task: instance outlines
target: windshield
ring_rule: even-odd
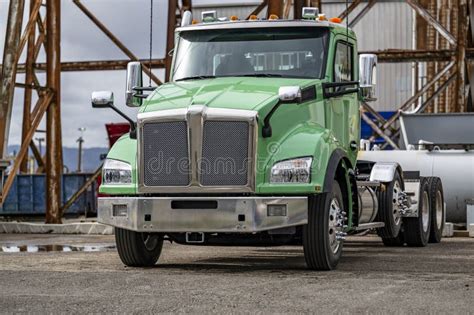
[[[174,73],[173,79],[177,81],[181,80],[233,76],[255,76],[309,78],[322,78],[323,74],[328,30],[324,28],[292,27],[284,28],[276,27],[272,28],[226,29],[185,31],[180,33],[177,50],[175,54]]]

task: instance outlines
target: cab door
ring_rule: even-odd
[[[330,129],[349,155],[355,155],[356,150],[360,137],[360,124],[358,94],[358,84],[356,81],[357,71],[355,51],[356,52],[355,42],[347,41],[345,37],[336,37],[331,66],[332,82],[325,84],[324,88],[326,103],[326,125]]]

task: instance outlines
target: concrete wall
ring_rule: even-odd
[[[403,1],[378,1],[374,6],[354,28],[359,40],[359,51],[378,50],[391,48],[404,49],[412,49],[413,21],[413,10]],[[411,96],[412,87],[411,64],[407,63],[394,63],[390,64],[379,64],[378,89],[378,101],[371,104],[379,111],[395,111],[406,100]],[[244,20],[252,10],[257,6],[260,1],[243,1],[243,5],[238,5],[232,0],[216,6],[216,2],[207,1],[206,4],[194,3],[193,13],[200,19],[201,11],[217,10],[218,16],[228,16],[235,15]],[[337,16],[344,11],[346,5],[344,1],[333,1],[329,3],[323,2],[323,12],[329,17]],[[349,16],[349,20],[354,17],[367,4],[363,3]],[[266,14],[265,10],[260,14],[262,18]]]

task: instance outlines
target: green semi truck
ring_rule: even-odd
[[[375,100],[376,55],[358,55],[356,34],[334,19],[328,20],[312,8],[304,8],[302,20],[256,19],[242,20],[217,18],[215,12],[204,12],[200,23],[191,22],[191,13],[184,14],[182,26],[177,28],[170,81],[156,88],[143,86],[141,63],[132,61],[127,67],[126,104],[140,109],[136,120],[130,119],[114,106],[112,91],[93,92],[92,107],[111,107],[130,122],[131,130],[113,145],[104,163],[100,192],[108,196],[98,199],[98,221],[114,227],[119,258],[128,266],[151,266],[158,261],[164,240],[191,245],[232,245],[236,246],[302,244],[308,269],[331,270],[338,264],[346,235],[375,228],[386,245],[424,246],[429,241],[439,241],[442,228],[432,219],[437,198],[431,197],[442,191],[440,180],[403,172],[397,163],[357,161],[360,138],[360,103]]]

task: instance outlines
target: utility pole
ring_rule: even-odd
[[[81,127],[77,129],[81,133],[79,138],[77,139],[78,145],[78,160],[77,173],[81,173],[82,171],[82,158],[83,144],[84,140],[83,138],[83,134],[86,129],[85,127]]]
[[[46,72],[46,84],[54,93],[46,113],[46,144],[47,148],[46,161],[46,198],[48,201],[46,215],[46,223],[62,223],[61,202],[61,183],[63,168],[62,150],[61,127],[60,94],[61,57],[60,50],[60,28],[61,24],[60,13],[61,12],[60,5],[62,1],[58,0],[46,0],[46,28],[47,32],[46,41],[46,61],[47,65]]]

